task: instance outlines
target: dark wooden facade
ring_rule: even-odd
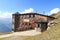
[[[29,13],[21,14],[17,12],[18,13],[13,14],[12,17],[12,24],[15,32],[18,31],[22,31],[31,29],[35,29],[35,27],[40,27],[41,28],[41,32],[45,31],[46,30],[48,26],[47,27],[48,22],[54,19],[54,17],[52,17],[40,14],[36,13]]]

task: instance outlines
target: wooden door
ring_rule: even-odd
[[[35,23],[32,23],[32,28],[35,29],[36,25]]]
[[[45,31],[47,28],[47,23],[41,23],[41,32]]]

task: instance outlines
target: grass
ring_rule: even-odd
[[[0,36],[3,35],[11,34],[13,32],[2,32],[1,34],[0,32]]]
[[[55,24],[55,26],[53,26],[48,30],[39,35],[34,36],[26,38],[25,40],[60,40],[60,23],[56,23],[58,24]]]
[[[0,40],[24,40],[29,37],[27,36],[28,37],[24,36],[10,36],[12,37],[0,38]]]

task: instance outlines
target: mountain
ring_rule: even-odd
[[[1,18],[0,19],[0,32],[11,32],[12,30],[12,22],[11,18],[3,18],[5,19]]]
[[[60,19],[60,12],[56,13],[55,13],[50,16],[52,16],[56,18]]]

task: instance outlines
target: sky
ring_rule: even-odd
[[[49,14],[55,13],[60,11],[60,0],[0,0],[0,18],[7,18],[11,17],[12,14],[16,12],[24,13],[35,12],[42,14],[51,15]]]

